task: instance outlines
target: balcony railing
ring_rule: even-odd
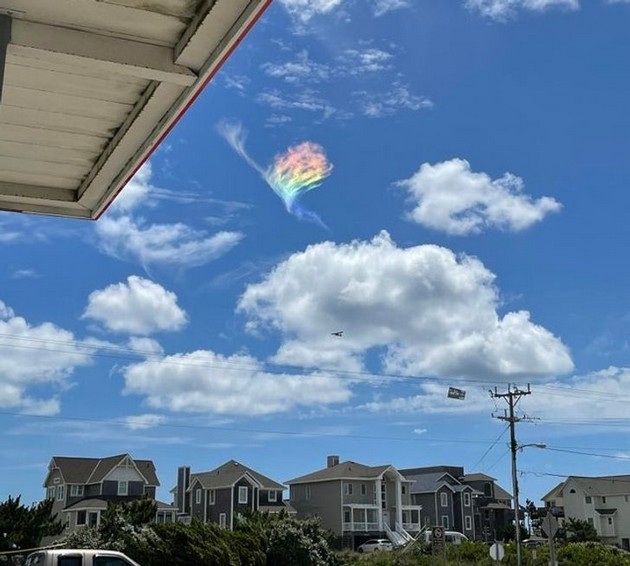
[[[379,524],[378,522],[353,521],[355,522],[343,522],[343,530],[346,532],[367,532],[380,531]]]

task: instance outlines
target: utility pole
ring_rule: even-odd
[[[512,467],[512,482],[514,506],[514,517],[516,533],[517,566],[522,566],[521,540],[520,523],[518,482],[517,471],[517,452],[519,448],[516,439],[515,428],[515,424],[526,417],[515,417],[515,407],[523,396],[531,394],[529,383],[526,390],[519,390],[516,385],[508,385],[508,391],[505,393],[498,393],[496,386],[494,392],[490,391],[491,398],[504,398],[508,404],[508,410],[504,412],[504,416],[497,416],[496,418],[509,422],[510,431],[510,444]]]

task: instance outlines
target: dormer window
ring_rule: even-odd
[[[124,480],[120,480],[118,483],[118,488],[117,495],[120,496],[127,496],[128,494],[128,481]]]
[[[71,497],[82,497],[84,494],[84,486],[82,485],[71,485],[70,489],[71,491]]]

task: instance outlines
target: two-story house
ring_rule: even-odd
[[[54,500],[52,512],[60,518],[67,529],[73,530],[78,527],[87,525],[97,527],[100,523],[101,517],[110,501],[115,502],[129,501],[146,497],[155,500],[156,490],[159,484],[154,463],[149,460],[134,460],[128,453],[102,458],[61,457],[56,455],[51,459],[44,485],[47,498]],[[158,501],[156,521],[163,522],[175,521],[176,509],[170,505]]]
[[[190,473],[190,467],[184,465],[178,469],[177,486],[172,490],[174,501],[181,519],[185,520],[189,517],[195,517],[205,522],[214,522],[225,528],[233,528],[236,520],[248,510],[271,513],[283,511],[290,513],[295,512],[282,500],[285,486],[234,460],[231,460],[208,472]]]
[[[396,544],[411,538],[408,533],[419,531],[421,527],[420,506],[412,504],[409,489],[411,483],[393,465],[370,466],[350,461],[340,462],[338,456],[328,456],[326,468],[286,481],[290,488],[290,503],[296,510],[299,517],[318,516],[321,520],[322,527],[330,530],[340,538],[341,546],[355,547],[370,538],[387,536]]]
[[[400,472],[409,480],[413,482],[410,487],[411,499],[414,504],[421,505],[423,510],[423,518],[427,526],[441,526],[446,530],[454,530],[462,533],[472,540],[476,538],[474,519],[474,496],[479,494],[472,487],[461,482],[458,478],[463,477],[463,468],[451,466],[434,466],[421,468],[401,469]]]
[[[560,483],[542,498],[546,507],[550,508],[554,514],[563,514],[565,519],[576,519],[588,521],[593,526],[604,543],[617,545],[626,550],[630,550],[630,475],[616,476],[589,477],[575,476],[569,476],[565,481]]]
[[[474,492],[474,526],[476,538],[488,542],[497,540],[500,532],[508,525],[513,525],[514,516],[512,495],[496,483],[497,479],[482,473],[464,474],[459,478],[461,482],[473,488]]]

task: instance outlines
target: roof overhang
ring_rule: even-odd
[[[94,219],[98,218],[185,112],[269,5],[271,0],[35,0],[0,0],[0,209]]]

